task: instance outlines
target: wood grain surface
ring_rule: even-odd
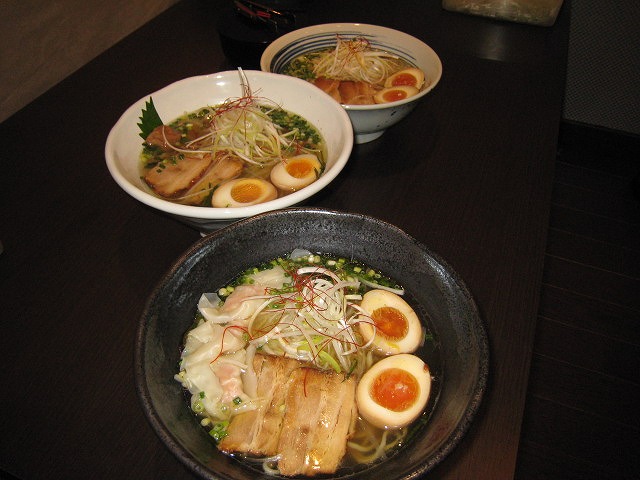
[[[110,179],[103,157],[105,137],[121,113],[134,101],[179,78],[235,67],[226,60],[214,27],[227,3],[184,0],[94,60],[0,126],[4,171],[0,177],[0,238],[5,248],[0,257],[0,310],[3,315],[2,347],[6,360],[2,375],[3,434],[0,440],[0,468],[19,478],[194,478],[156,438],[139,407],[133,384],[133,339],[147,295],[173,261],[199,237],[199,233],[134,201]],[[356,0],[347,3],[334,0],[311,6],[310,22],[351,21],[379,24],[403,30],[429,43],[443,60],[444,72],[441,83],[410,116],[374,142],[355,146],[348,164],[336,180],[309,201],[310,205],[370,214],[399,226],[445,259],[460,274],[475,297],[488,331],[491,351],[489,388],[477,417],[459,447],[428,476],[433,479],[510,479],[514,474],[535,329],[548,224],[555,153],[565,79],[569,6],[565,4],[555,27],[545,28],[498,22],[444,11],[439,2],[414,0],[388,10],[388,2]],[[177,42],[187,31],[189,42]]]

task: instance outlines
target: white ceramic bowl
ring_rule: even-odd
[[[309,83],[299,79],[258,71],[244,71],[252,91],[256,94],[278,103],[282,108],[302,116],[319,130],[325,141],[327,153],[325,171],[319,179],[305,188],[274,200],[252,206],[233,208],[217,208],[182,205],[165,200],[153,194],[141,178],[139,169],[142,144],[137,123],[147,100],[151,97],[162,120],[168,123],[183,114],[208,105],[214,106],[231,97],[242,96],[239,71],[228,71],[183,79],[146,96],[129,107],[113,127],[106,141],[105,152],[107,166],[114,180],[129,194],[144,204],[170,215],[203,232],[213,231],[237,220],[260,213],[300,204],[330,183],[341,171],[349,158],[353,145],[353,132],[349,118],[343,108],[328,95]]]
[[[425,72],[425,86],[418,95],[402,100],[386,104],[368,105],[343,105],[350,117],[356,136],[356,143],[365,143],[380,137],[387,128],[395,124],[408,115],[427,94],[437,86],[442,74],[442,63],[434,50],[423,42],[405,33],[385,27],[356,23],[334,23],[305,27],[286,34],[273,41],[265,50],[261,58],[261,71],[279,73],[294,58],[304,53],[336,45],[336,34],[346,39],[364,37],[369,41],[372,47],[394,53]]]

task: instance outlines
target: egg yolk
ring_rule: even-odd
[[[250,182],[239,182],[235,185],[234,185],[231,191],[231,197],[236,201],[240,203],[247,203],[255,201],[259,197],[262,192],[261,186]]]
[[[407,93],[405,92],[406,91],[393,89],[388,91],[383,94],[383,97],[386,102],[392,102],[402,100],[406,98],[407,98]]]
[[[388,339],[393,340],[398,340],[403,338],[407,335],[409,326],[407,319],[404,314],[397,309],[389,306],[384,306],[373,311],[371,316],[376,326],[377,332]]]
[[[391,368],[382,371],[371,384],[370,395],[375,402],[386,409],[396,412],[401,412],[406,410],[412,406],[416,401],[419,395],[419,385],[417,379],[410,373],[405,370],[398,368]]]
[[[303,178],[309,175],[313,169],[313,166],[308,162],[304,160],[297,161],[293,160],[286,163],[286,170],[292,177],[299,178]]]
[[[410,86],[416,86],[416,78],[412,74],[408,73],[402,73],[396,75],[393,79],[392,86],[399,86],[403,85]]]

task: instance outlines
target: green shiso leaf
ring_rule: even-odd
[[[157,127],[163,125],[163,122],[160,117],[154,105],[151,96],[145,104],[145,108],[142,110],[142,114],[139,118],[141,122],[137,124],[140,129],[140,136],[145,140],[153,130]]]

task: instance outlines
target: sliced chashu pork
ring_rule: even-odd
[[[357,416],[355,400],[355,382],[352,378],[344,381],[343,376],[333,373],[325,373],[309,368],[293,370],[285,402],[286,409],[278,447],[281,457],[277,466],[283,475],[310,475],[335,472],[346,452],[346,445]]]
[[[144,177],[145,181],[158,195],[169,198],[175,198],[183,195],[204,175],[211,165],[214,157],[210,154],[203,155],[193,154],[194,155],[185,154],[183,157],[174,161],[167,161],[161,165],[157,165],[149,168]]]
[[[377,91],[371,84],[365,82],[345,81],[341,81],[338,88],[343,104],[354,105],[360,105],[375,104],[374,96]]]
[[[169,149],[173,145],[177,145],[177,144],[181,138],[181,133],[177,130],[171,127],[163,125],[157,127],[147,136],[146,141],[147,144],[161,147],[165,151]]]
[[[358,105],[375,104],[374,96],[377,91],[375,87],[368,83],[360,81],[343,81],[331,79],[324,77],[319,77],[314,80],[314,85],[318,87],[337,101],[342,104],[353,105]]]
[[[214,163],[202,177],[185,193],[181,199],[181,203],[196,205],[202,205],[203,200],[210,195],[214,188],[224,181],[238,177],[242,172],[244,164],[242,160],[237,157],[220,153]]]
[[[329,79],[325,77],[319,77],[314,80],[313,84],[328,94],[333,98],[340,103],[343,103],[339,90],[340,82],[341,81],[337,80]]]
[[[262,406],[258,409],[235,416],[230,423],[228,430],[228,434],[217,446],[222,450],[228,452],[241,452],[259,456],[271,456],[276,454],[278,450],[278,443],[285,411],[285,399],[287,391],[287,385],[293,370],[300,367],[299,362],[290,359],[260,355],[256,355],[254,361],[254,369],[258,378],[257,391],[257,398],[260,399]]]
[[[174,161],[167,161],[162,166],[152,166],[146,173],[143,180],[161,197],[176,199],[194,193],[204,188],[208,191],[222,181],[236,177],[242,171],[242,160],[219,153],[218,155],[193,153],[195,154],[186,154],[181,158]],[[187,201],[192,204],[199,204],[204,195],[195,195]]]
[[[228,428],[228,434],[217,447],[228,453],[239,452],[262,456],[280,455],[278,466],[282,475],[310,475],[335,472],[345,454],[347,440],[352,431],[357,415],[355,400],[355,381],[336,374],[305,367],[297,361],[278,357],[256,355],[254,366],[258,375],[258,396],[263,402],[262,407],[254,411],[241,414],[233,418]]]

